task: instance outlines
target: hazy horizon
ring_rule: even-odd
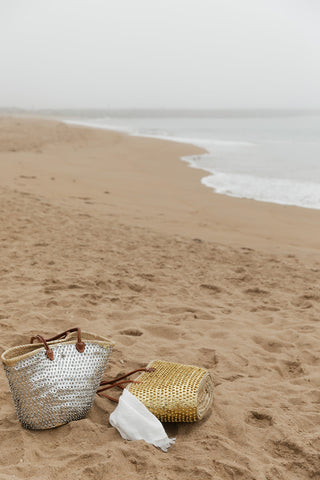
[[[4,107],[0,106],[0,113],[16,114],[41,114],[67,116],[73,115],[81,117],[86,115],[94,117],[109,116],[131,116],[169,117],[173,116],[192,117],[198,116],[203,117],[231,117],[254,116],[289,116],[320,115],[320,108],[258,108],[219,108],[215,109],[209,108],[157,108],[153,107],[143,108],[102,108],[82,107],[70,108],[66,107],[62,108],[34,108],[26,109],[19,107]]]
[[[50,109],[156,110],[253,110],[311,110],[320,108],[320,65],[318,59],[320,40],[320,4],[314,0],[245,0],[238,2],[231,0],[163,0],[157,3],[146,0],[120,0],[115,4],[107,4],[102,0],[72,0],[49,3],[38,0],[31,0],[27,3],[17,0],[8,3],[0,0],[2,11],[0,22],[0,50],[2,62],[0,81],[0,107],[31,110]]]

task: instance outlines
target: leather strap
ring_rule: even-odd
[[[132,379],[123,380],[135,373],[144,371],[149,372],[155,371],[155,369],[153,368],[141,368],[132,371],[122,376],[115,378],[116,379],[106,381],[106,380],[101,381],[100,386],[101,388],[98,389],[96,393],[101,396],[103,396],[114,402],[118,403],[118,399],[117,399],[101,392],[116,387],[123,389],[126,387],[122,386],[129,383],[140,383],[139,381],[131,380]]]
[[[48,345],[46,340],[40,335],[35,335],[37,336],[32,337],[30,341],[30,343],[33,343],[34,340],[39,340],[40,343],[43,343],[46,350],[46,354],[48,358],[52,361],[54,360],[54,357],[53,352]]]
[[[53,353],[52,349],[50,349],[47,343],[48,342],[54,341],[59,339],[63,339],[67,337],[67,335],[73,332],[77,332],[77,338],[76,349],[81,353],[83,353],[85,349],[85,344],[82,340],[81,337],[81,329],[77,327],[68,330],[57,335],[56,336],[46,340],[40,335],[33,336],[30,340],[30,343],[33,343],[34,340],[39,340],[41,344],[42,343],[43,343],[46,349],[48,358],[50,358],[50,360],[53,360]],[[50,352],[52,353],[47,353]]]

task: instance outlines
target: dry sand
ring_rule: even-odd
[[[176,436],[176,443],[166,454],[143,442],[125,442],[108,423],[108,416],[115,405],[98,396],[88,418],[50,431],[26,431],[17,420],[4,372],[0,375],[1,441],[0,480],[143,479],[166,480],[185,479],[290,480],[320,478],[320,355],[319,315],[320,311],[320,212],[218,196],[199,183],[202,173],[177,160],[183,155],[201,153],[196,147],[157,140],[130,137],[117,133],[72,127],[53,121],[2,118],[0,122],[0,147],[1,261],[0,350],[25,342],[35,332],[48,337],[75,325],[111,338],[117,343],[104,376],[112,377],[145,364],[155,358],[202,366],[210,370],[215,384],[213,408],[210,417],[196,424],[172,424],[164,426],[170,436]]]

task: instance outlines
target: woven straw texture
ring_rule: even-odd
[[[114,344],[107,339],[82,331],[82,339],[85,343],[85,350],[81,354],[75,347],[77,341],[76,333],[69,334],[65,339],[47,342],[54,354],[54,361],[49,360],[42,344],[31,344],[11,348],[2,354],[2,359],[19,420],[24,427],[31,429],[44,429],[53,428],[72,421],[84,418],[92,407],[96,391],[99,385]]]
[[[133,383],[128,386],[129,391],[134,395],[162,422],[194,422],[202,419],[208,412],[211,406],[213,399],[213,385],[211,377],[208,371],[199,367],[163,361],[159,360],[154,360],[148,366],[148,368],[155,368],[154,372],[143,372],[136,380],[141,383]]]
[[[1,359],[4,365],[8,366],[12,366],[23,359],[24,359],[33,355],[38,351],[44,351],[44,346],[40,343],[31,343],[33,344],[28,344],[16,346],[9,349],[2,353]],[[82,340],[86,342],[92,342],[107,348],[113,347],[114,343],[110,340],[101,336],[88,332],[82,331],[81,334]],[[57,345],[66,344],[75,345],[77,340],[77,332],[72,332],[63,339],[59,339],[48,343],[51,348]]]

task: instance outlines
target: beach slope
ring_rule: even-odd
[[[210,416],[197,424],[167,424],[164,429],[177,441],[166,454],[143,442],[127,442],[108,424],[108,417],[116,405],[99,396],[86,419],[50,431],[26,431],[18,423],[4,371],[0,377],[0,411],[2,455],[0,461],[0,477],[5,480],[138,479],[172,480],[190,477],[197,479],[312,479],[320,477],[319,445],[320,395],[319,354],[320,278],[319,226],[320,212],[218,196],[199,183],[203,172],[192,169],[178,159],[182,156],[201,153],[197,147],[159,140],[131,137],[118,133],[68,126],[59,122],[36,119],[2,118],[0,122],[0,204],[1,208],[0,349],[24,343],[36,332],[48,337],[74,326],[111,338],[116,345],[104,376],[108,379],[144,365],[154,358],[202,366],[211,372],[214,382],[214,402]]]

